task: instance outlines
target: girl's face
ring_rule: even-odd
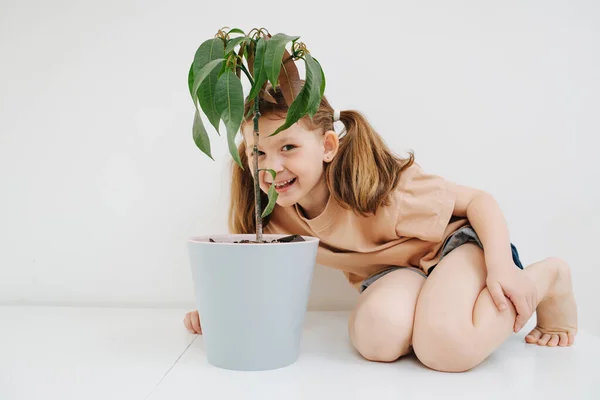
[[[304,199],[310,198],[314,188],[324,186],[324,162],[330,161],[337,150],[337,135],[334,141],[330,136],[333,131],[328,131],[326,135],[319,130],[308,130],[303,121],[297,122],[287,129],[274,136],[268,137],[286,121],[273,115],[259,117],[259,134],[258,163],[259,169],[273,169],[277,174],[275,180],[278,197],[277,204],[286,208],[300,202]],[[254,140],[253,121],[244,125],[243,132],[250,171],[253,175],[254,156],[253,151]],[[272,175],[266,171],[259,171],[260,187],[263,192],[267,193],[273,181]]]

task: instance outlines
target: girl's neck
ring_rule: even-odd
[[[313,219],[322,214],[326,207],[329,197],[330,193],[326,183],[325,179],[321,179],[319,183],[311,190],[311,192],[300,201],[298,203],[306,218]]]

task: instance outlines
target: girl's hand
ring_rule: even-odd
[[[202,332],[200,322],[199,315],[197,310],[186,313],[184,320],[184,324],[187,330],[191,333],[202,334]]]
[[[516,267],[511,259],[512,265],[508,265],[488,266],[488,275],[486,281],[487,286],[493,300],[500,311],[504,311],[508,309],[508,305],[505,296],[509,298],[513,304],[517,313],[517,317],[513,328],[515,333],[521,330],[532,315],[535,310],[537,303],[537,290],[533,282],[523,271]]]

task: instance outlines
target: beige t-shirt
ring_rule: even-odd
[[[459,228],[468,224],[468,219],[452,215],[456,199],[451,188],[452,183],[436,175],[425,173],[417,163],[413,163],[410,167],[403,171],[398,186],[391,196],[389,205],[378,209],[375,215],[364,217],[343,208],[331,195],[324,210],[318,217],[307,219],[298,205],[287,207],[275,206],[269,224],[264,228],[264,233],[284,234],[297,234],[318,237],[320,241],[317,253],[317,263],[343,271],[349,282],[359,291],[362,280],[390,266],[410,266],[419,268],[427,273],[428,269],[439,262],[439,252],[446,238]]]

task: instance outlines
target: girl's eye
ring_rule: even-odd
[[[297,147],[294,145],[289,144],[284,146],[283,145],[282,149],[289,147],[291,147],[292,148],[286,151],[289,151],[293,149]],[[259,150],[258,153],[258,155],[259,157],[264,155],[264,152],[263,152]],[[252,151],[250,154],[250,156],[251,158],[254,154]]]

